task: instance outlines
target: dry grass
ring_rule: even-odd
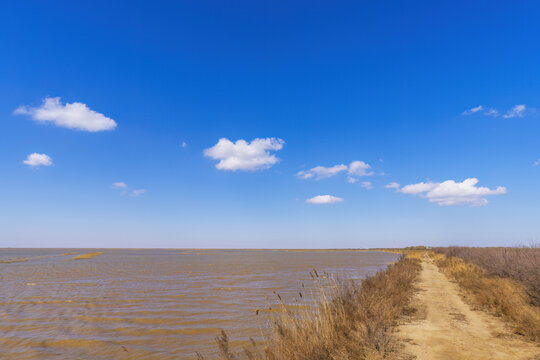
[[[479,266],[456,257],[448,257],[440,253],[432,253],[435,262],[451,279],[455,280],[464,292],[469,303],[502,318],[513,327],[515,333],[526,336],[530,340],[540,342],[540,309],[529,295],[526,286],[510,277],[502,277]],[[473,259],[483,259],[477,261],[481,263],[493,255],[486,249],[487,255],[478,254],[479,249],[472,249],[468,255]],[[507,266],[521,267],[521,264],[508,263]],[[466,251],[460,250],[459,254],[467,254]],[[540,269],[540,264],[537,263],[536,270]],[[447,252],[451,254],[456,253],[452,250]],[[488,260],[488,267],[493,266]],[[440,248],[436,251],[443,252]]]
[[[486,248],[450,247],[433,249],[437,252],[445,254],[448,257],[458,257],[483,268],[493,275],[506,278],[510,278],[518,281],[525,285],[528,293],[536,305],[540,306],[540,245],[528,247],[508,247]]]
[[[74,260],[89,259],[103,254],[103,252],[95,252],[91,253],[83,254],[73,257],[72,259]]]
[[[337,285],[329,290],[321,290],[320,301],[315,311],[307,309],[296,312],[285,311],[273,321],[270,331],[270,335],[264,346],[259,347],[254,343],[239,354],[229,348],[229,339],[224,332],[217,339],[221,359],[278,360],[328,360],[385,359],[398,358],[398,343],[393,333],[398,318],[403,315],[415,311],[409,307],[409,300],[413,292],[413,282],[421,269],[420,260],[403,256],[399,261],[365,279],[359,284],[349,282]],[[202,355],[198,354],[198,359],[203,359]]]

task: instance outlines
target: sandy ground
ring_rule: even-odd
[[[540,347],[520,339],[509,331],[501,320],[480,311],[474,311],[460,298],[458,286],[450,281],[434,264],[428,261],[424,261],[418,284],[419,290],[413,301],[419,306],[421,315],[419,319],[413,320],[399,327],[399,334],[405,342],[405,351],[420,360],[450,359],[454,360],[465,359],[540,359]]]

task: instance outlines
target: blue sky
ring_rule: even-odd
[[[540,166],[534,166],[540,157],[540,43],[539,3],[533,2],[471,1],[437,2],[423,1],[171,2],[58,2],[19,1],[0,4],[0,246],[41,247],[161,247],[344,248],[416,245],[511,245],[538,241],[540,234]]]

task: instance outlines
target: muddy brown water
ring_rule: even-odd
[[[309,303],[309,294],[316,292],[317,285],[309,275],[314,267],[321,276],[326,273],[335,278],[360,279],[396,260],[398,255],[379,252],[335,251],[225,250],[23,249],[0,249],[0,358],[23,359],[193,359],[196,351],[210,356],[216,352],[215,338],[224,328],[236,345],[241,345],[251,337],[260,342],[266,330],[272,312],[279,308],[276,291],[288,305],[298,304],[298,291],[304,292],[303,302]],[[100,252],[104,253],[89,259],[73,260],[74,252],[87,253]]]

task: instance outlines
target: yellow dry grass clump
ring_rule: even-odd
[[[72,258],[74,260],[89,259],[103,254],[103,252],[95,252],[91,253],[88,253],[79,255]]]
[[[230,349],[228,336],[223,332],[217,339],[221,359],[278,360],[328,360],[385,359],[398,357],[398,342],[393,333],[398,319],[401,315],[415,311],[408,304],[413,292],[413,282],[421,269],[420,260],[403,256],[399,261],[356,284],[351,282],[335,286],[325,290],[321,289],[320,301],[315,310],[308,308],[296,312],[286,311],[274,319],[270,330],[270,334],[265,344],[258,347],[253,341],[251,346],[238,353]],[[198,354],[198,359],[205,359],[202,355]]]
[[[474,306],[487,311],[502,318],[512,326],[516,334],[523,335],[534,341],[540,342],[540,308],[534,305],[533,299],[528,295],[526,287],[521,283],[512,279],[490,274],[483,268],[456,257],[447,257],[442,254],[430,253],[436,264],[447,276],[456,281],[459,286],[466,293],[466,300]]]

